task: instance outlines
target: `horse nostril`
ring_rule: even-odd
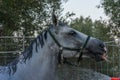
[[[104,43],[100,43],[99,46],[103,52],[104,51],[106,54],[107,52],[107,48],[106,48]]]

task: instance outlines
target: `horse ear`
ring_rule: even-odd
[[[58,25],[58,21],[56,16],[53,12],[52,17],[52,21],[54,26],[57,26]]]

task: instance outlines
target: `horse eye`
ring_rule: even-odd
[[[70,35],[75,35],[78,34],[74,31],[71,31],[67,34]]]

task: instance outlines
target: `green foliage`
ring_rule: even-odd
[[[93,35],[92,28],[93,30],[93,23],[91,19],[89,18],[91,17],[83,18],[82,16],[79,18],[74,19],[76,20],[71,21],[71,26],[76,29],[89,35]]]
[[[119,36],[120,34],[120,0],[101,0],[101,7],[104,8],[105,14],[110,17],[110,26],[111,30],[113,33],[113,35],[115,35]]]
[[[101,2],[103,9],[104,7],[104,10],[106,14],[107,15],[114,21],[118,19],[120,19],[120,13],[119,15],[120,11],[120,0],[102,0],[102,4]]]
[[[76,29],[88,35],[96,37],[101,39],[105,41],[108,41],[110,36],[109,34],[110,30],[110,29],[105,21],[100,20],[96,20],[94,23],[90,17],[83,18],[82,16],[79,18],[77,18],[72,21],[71,22],[71,26]]]
[[[109,41],[110,37],[110,33],[109,35],[110,29],[105,21],[100,20],[96,20],[93,24],[94,24],[94,27],[93,32],[94,36],[100,38],[100,39],[105,41]]]
[[[24,35],[32,35],[34,34],[34,30],[35,31],[41,32],[39,31],[44,27],[42,26],[46,24],[44,23],[50,23],[50,17],[52,13],[53,9],[55,10],[58,15],[62,15],[60,14],[62,10],[61,5],[62,2],[64,2],[64,0],[0,0],[0,24],[2,24],[3,25],[4,35],[10,35],[14,32],[12,31],[22,31]]]

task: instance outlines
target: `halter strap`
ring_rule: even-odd
[[[87,38],[80,51],[80,54],[78,58],[78,62],[81,60],[83,53],[84,48],[86,47],[88,42],[90,38],[90,36],[87,37]]]
[[[50,35],[55,42],[59,47],[59,51],[60,50],[58,55],[61,55],[63,50],[67,50],[80,52],[80,54],[78,58],[78,63],[81,59],[83,54],[84,47],[85,48],[90,38],[90,36],[88,36],[84,44],[83,45],[80,49],[67,47],[62,46],[55,37],[49,29],[48,30],[48,31]],[[61,52],[61,53],[60,54],[60,52]],[[60,61],[60,60],[59,59],[59,61]]]
[[[48,30],[48,31],[50,35],[58,46],[61,47],[60,43],[59,43],[55,37],[53,35],[49,29]]]

